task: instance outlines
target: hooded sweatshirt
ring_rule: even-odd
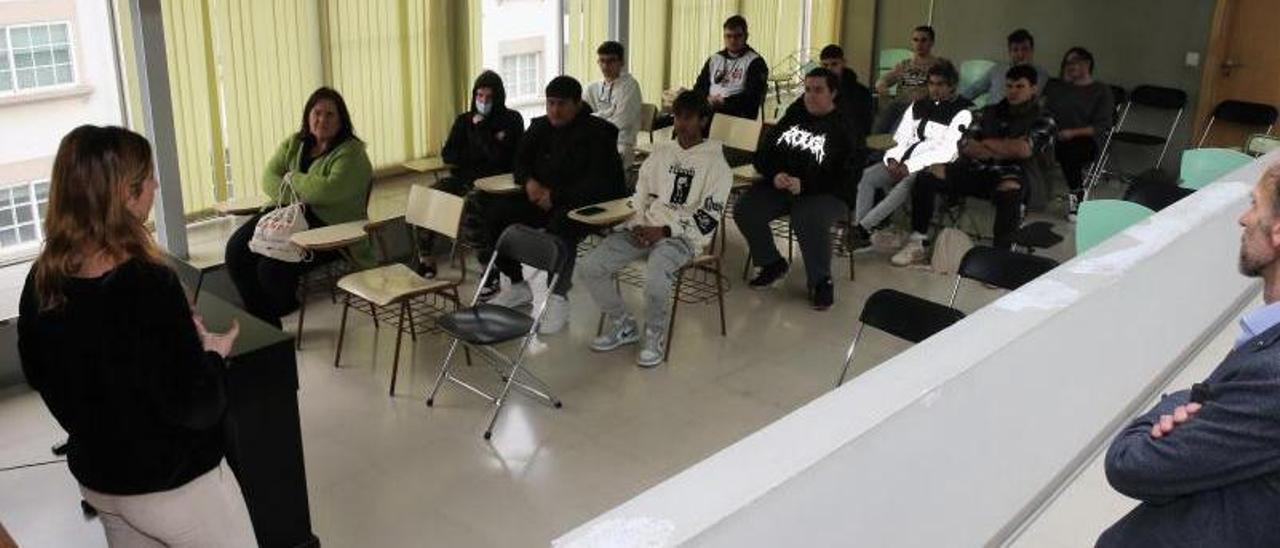
[[[583,102],[582,107],[574,118],[561,127],[554,127],[545,115],[534,118],[517,151],[513,172],[516,185],[524,186],[531,177],[550,189],[553,211],[566,212],[570,209],[626,196],[625,179],[620,157],[616,148],[618,129],[610,123],[592,115],[589,107]]]
[[[768,88],[768,68],[764,59],[748,45],[739,55],[734,56],[726,49],[712,54],[704,64],[693,89],[708,96],[719,95],[724,98],[724,102],[717,110],[726,114],[751,119],[758,119]]]
[[[732,173],[724,158],[722,144],[717,141],[706,140],[688,149],[682,148],[676,140],[659,143],[642,165],[631,202],[636,214],[619,226],[619,231],[636,226],[661,226],[670,228],[671,236],[683,239],[694,250],[701,250],[709,243],[719,225],[732,184]]]
[[[642,97],[638,82],[628,73],[623,72],[618,78],[611,82],[602,79],[588,85],[584,91],[584,101],[590,105],[595,115],[610,122],[619,129],[618,145],[635,146],[636,136],[640,128]]]
[[[905,164],[909,172],[913,173],[931,165],[953,162],[957,157],[959,141],[972,123],[972,114],[967,111],[973,103],[958,95],[947,101],[918,100],[905,112],[894,136],[895,146],[885,153],[884,161],[894,160]]]
[[[868,128],[874,116],[873,99],[869,89],[859,82],[856,72],[846,67],[842,71],[835,101],[838,109],[845,115],[850,118],[851,123],[856,123]],[[788,106],[784,115],[791,115],[805,109],[803,92]]]
[[[500,76],[491,71],[484,71],[473,84],[471,108],[456,118],[441,152],[444,161],[456,167],[452,171],[453,176],[468,181],[499,174],[511,172],[514,157],[524,131],[524,122],[520,113],[505,107],[505,89]],[[485,86],[492,90],[490,111],[478,124],[472,120],[479,112],[474,99],[476,90]]]
[[[814,116],[805,109],[788,115],[763,137],[755,156],[754,167],[763,176],[756,184],[772,187],[774,177],[779,173],[785,173],[801,179],[801,196],[824,194],[834,195],[852,204],[852,190],[858,182],[849,176],[861,170],[851,170],[850,166],[864,166],[866,154],[862,133],[849,126],[849,119],[836,109],[822,116]]]

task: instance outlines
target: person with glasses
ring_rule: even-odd
[[[618,128],[617,148],[624,167],[630,167],[634,160],[634,148],[641,121],[642,97],[638,82],[628,73],[623,70],[625,64],[624,47],[616,41],[606,41],[597,48],[597,62],[603,78],[588,85],[585,91],[584,101],[592,110],[594,115],[608,121]]]
[[[693,89],[707,96],[713,111],[749,119],[759,118],[768,87],[768,67],[763,57],[747,44],[748,34],[747,20],[739,15],[732,15],[723,24],[724,49],[711,55],[704,64]]]

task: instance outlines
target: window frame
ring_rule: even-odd
[[[0,264],[7,264],[13,260],[31,256],[43,244],[45,237],[43,223],[48,201],[50,178],[38,178],[0,186],[0,193],[5,193],[8,205],[0,205],[0,211],[9,211],[12,217],[11,222],[0,227],[0,232],[12,230],[15,235],[15,241],[10,244],[0,244]],[[11,198],[14,190],[24,188],[30,198],[22,204],[18,204]],[[32,226],[34,230],[34,239],[22,240],[22,227]],[[31,215],[28,221],[18,221],[18,211],[20,207],[27,208]],[[37,187],[43,184],[45,188],[43,200]]]
[[[50,20],[8,25],[0,25],[0,32],[3,36],[4,46],[3,52],[8,63],[9,83],[10,89],[6,91],[0,91],[0,98],[23,96],[74,88],[80,84],[80,75],[78,69],[78,59],[76,53],[76,37],[73,32],[74,27],[69,20]],[[18,78],[18,68],[15,61],[12,34],[12,29],[28,29],[45,27],[50,30],[59,25],[66,27],[66,44],[71,78],[70,82],[39,85],[38,80],[35,86],[27,88],[20,88]],[[56,69],[61,64],[52,59],[53,63],[49,66],[54,70],[56,82]],[[23,49],[32,49],[30,45]],[[54,51],[50,46],[50,55]]]
[[[510,99],[525,99],[539,96],[538,82],[540,81],[543,50],[530,51],[505,55],[500,58],[499,62],[503,77],[511,82],[510,87],[511,95]],[[512,70],[507,75],[506,64],[509,59],[512,65]],[[522,66],[522,59],[528,59],[528,66]],[[522,91],[521,86],[529,87],[530,91]]]

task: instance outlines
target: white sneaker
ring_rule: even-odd
[[[1067,197],[1068,200],[1066,217],[1068,221],[1072,223],[1076,222],[1080,202],[1080,198],[1074,193],[1069,193]]]
[[[539,334],[546,335],[558,333],[566,327],[569,320],[570,311],[567,297],[559,295],[553,294],[548,297],[547,304],[547,308],[538,330]]]
[[[624,345],[630,344],[640,341],[640,336],[638,327],[633,317],[629,314],[624,314],[616,318],[608,318],[606,324],[606,329],[601,335],[594,338],[590,345],[591,350],[599,352],[611,351]]]
[[[637,358],[637,364],[642,367],[649,368],[655,367],[661,364],[665,359],[665,331],[657,331],[646,328],[641,349]]]
[[[924,262],[927,255],[923,244],[923,240],[913,238],[891,258],[891,264],[901,267]]]
[[[509,308],[516,308],[528,305],[532,303],[532,292],[528,283],[522,282],[510,284],[503,288],[498,294],[488,301],[488,304],[492,304]]]

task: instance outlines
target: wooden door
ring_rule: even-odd
[[[1280,40],[1276,40],[1277,24],[1280,19],[1275,0],[1217,0],[1208,51],[1205,57],[1200,99],[1197,111],[1195,140],[1198,140],[1214,107],[1223,100],[1232,99],[1262,103],[1280,107]],[[1266,130],[1249,128],[1216,122],[1204,146],[1241,146],[1248,135]]]

